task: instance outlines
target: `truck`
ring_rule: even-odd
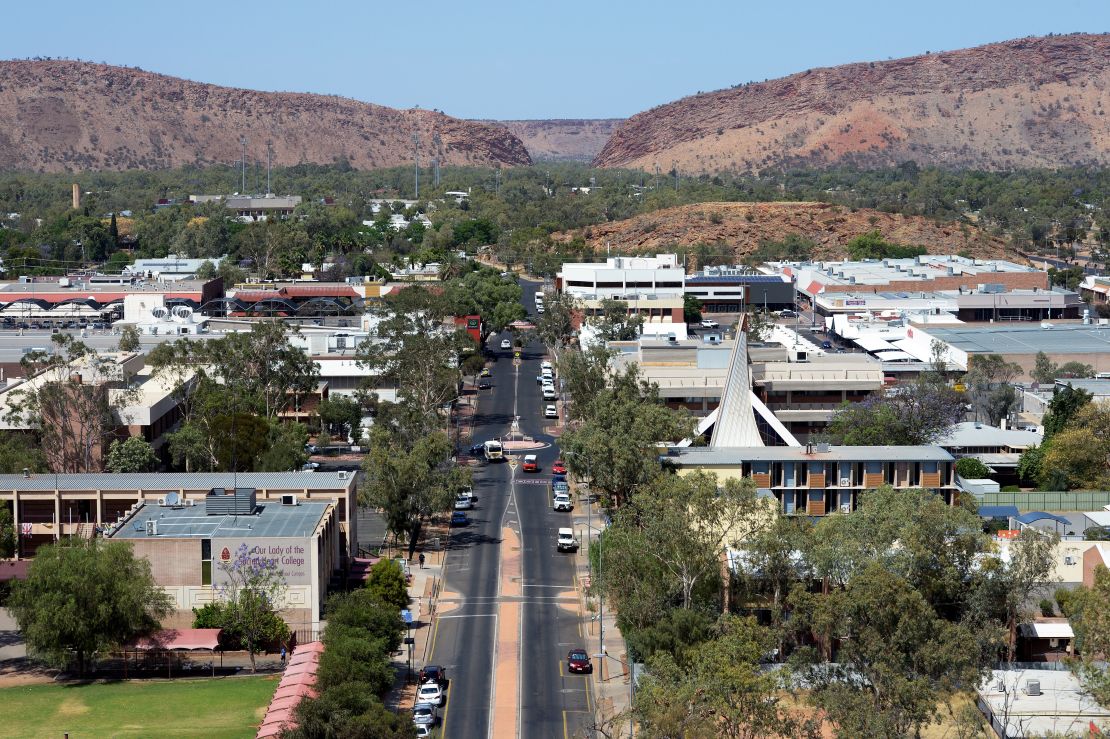
[[[502,444],[497,440],[486,440],[483,445],[483,455],[487,461],[500,461],[504,460],[504,454]]]

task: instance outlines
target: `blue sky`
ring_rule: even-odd
[[[465,118],[530,118],[623,117],[689,94],[798,72],[809,68],[961,48],[1028,35],[1110,31],[1110,3],[1105,0],[797,0],[793,2],[609,0],[473,0],[409,2],[202,2],[48,2],[6,4],[0,57],[59,56],[131,66],[210,83],[256,89],[330,93],[391,106],[435,108]]]

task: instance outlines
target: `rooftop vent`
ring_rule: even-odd
[[[816,452],[822,454],[830,452],[830,447],[829,443],[825,442],[821,442],[816,445]]]
[[[1027,680],[1026,682],[1025,691],[1028,696],[1038,696],[1042,695],[1040,680]]]
[[[230,490],[223,488],[213,488],[205,497],[207,515],[251,515],[255,512],[257,501],[255,488],[237,488]]]

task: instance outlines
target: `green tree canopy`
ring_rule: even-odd
[[[157,465],[157,456],[151,446],[144,438],[137,437],[128,437],[125,441],[113,440],[110,447],[106,467],[109,472],[117,473],[138,472],[147,472],[153,470]]]
[[[161,620],[169,614],[172,604],[168,595],[155,583],[147,559],[135,557],[129,543],[95,539],[90,541],[67,540],[39,547],[31,564],[27,580],[14,583],[8,605],[26,640],[31,653],[57,666],[65,666],[74,658],[79,673],[84,674],[92,657],[157,629]]]

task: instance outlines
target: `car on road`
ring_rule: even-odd
[[[567,656],[567,668],[569,673],[592,673],[593,667],[588,653],[583,649],[572,649]]]
[[[480,443],[471,446],[468,451],[470,456],[480,457],[484,455],[485,447],[484,443]]]
[[[559,512],[570,512],[573,508],[573,503],[571,500],[570,496],[564,493],[561,493],[554,496],[553,503],[553,510]]]
[[[844,347],[838,346],[835,351],[838,353],[845,353],[845,351],[846,351]]]
[[[490,377],[491,373],[490,368],[486,367],[484,367],[481,371],[479,376],[482,377]]]
[[[429,725],[419,724],[414,724],[415,736],[419,739],[424,739],[431,736],[432,730]]]
[[[719,327],[719,323],[713,320],[705,319],[700,322],[700,328],[714,329]]]
[[[458,511],[470,510],[473,506],[472,498],[460,496],[456,498],[454,505],[454,509]]]
[[[790,309],[784,309],[779,312],[779,318],[797,318],[798,316],[797,311]]]
[[[433,726],[436,722],[437,717],[435,706],[427,703],[417,703],[413,709],[413,724],[418,725]]]
[[[553,464],[551,468],[552,473],[557,474],[565,475],[567,471],[564,461],[558,458]]]
[[[555,404],[547,404],[545,408],[544,414],[545,418],[558,418],[558,412]]]
[[[319,462],[312,461],[308,461],[302,465],[302,471],[314,471],[321,466]]]
[[[821,348],[826,350],[830,350],[834,347],[831,342],[827,340],[821,341]]]
[[[508,350],[512,348],[511,340],[505,339],[500,342],[500,348],[503,350]]]
[[[455,510],[452,514],[450,524],[453,526],[464,526],[468,524],[468,519],[467,514],[463,511]]]
[[[575,537],[571,528],[559,528],[557,535],[557,551],[576,551],[580,545]]]
[[[444,696],[441,686],[435,682],[427,682],[418,687],[417,702],[426,703],[437,706],[441,706],[444,700]]]
[[[446,677],[445,670],[442,666],[434,665],[426,665],[420,670],[419,677],[419,683],[424,684],[430,682],[434,682],[442,686],[446,686]]]
[[[554,473],[552,476],[552,484],[559,483],[566,483],[566,473]]]
[[[536,312],[541,315],[545,313],[545,309],[542,303],[537,303],[536,308]]]
[[[525,472],[539,472],[540,470],[537,455],[525,455],[522,466],[522,470]]]
[[[549,361],[545,360],[541,362],[541,370],[553,370],[553,364]]]
[[[477,385],[477,389],[482,390],[492,389],[492,384],[487,381],[480,381]]]

